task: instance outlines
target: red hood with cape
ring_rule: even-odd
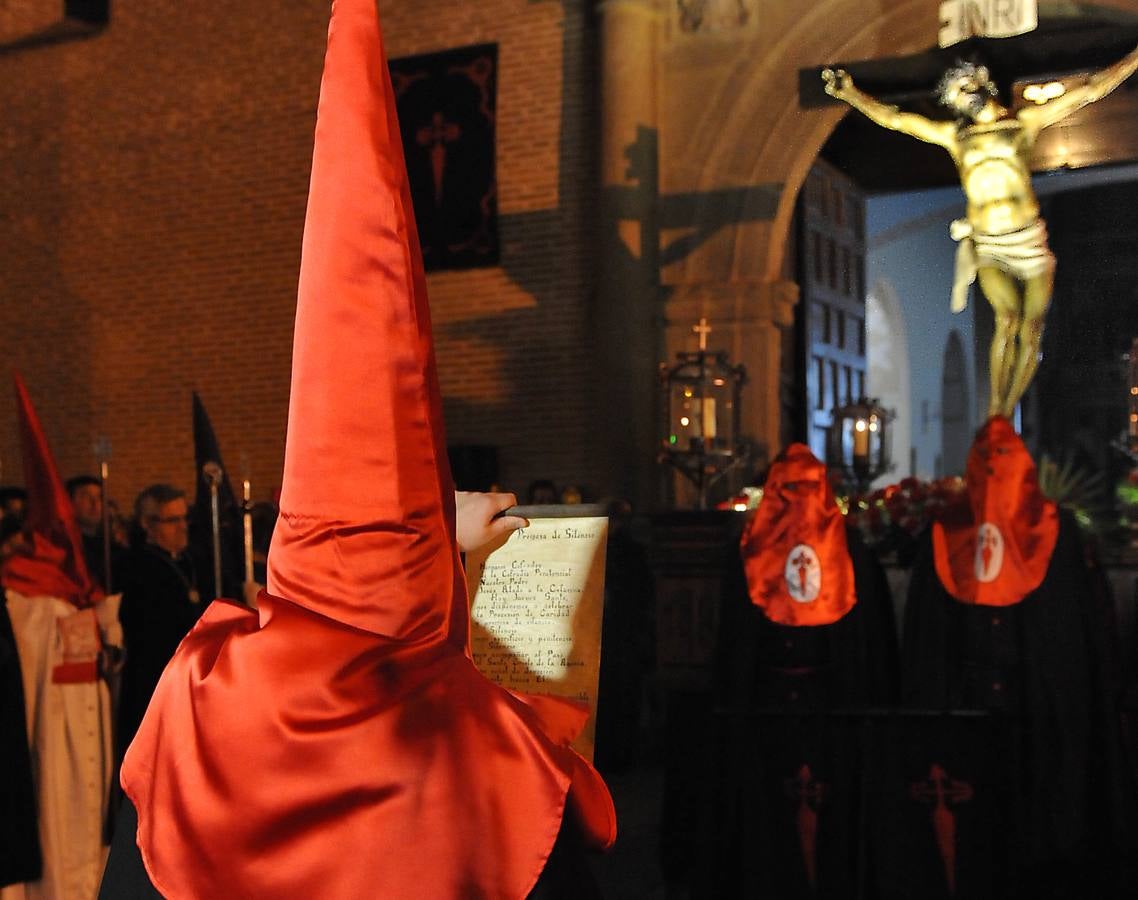
[[[791,444],[771,466],[759,508],[745,528],[740,544],[750,598],[773,623],[792,626],[831,625],[849,612],[856,603],[854,571],[849,552],[843,515],[835,502],[825,467],[804,444]]]
[[[1055,503],[1047,499],[1040,490],[1035,463],[1008,419],[999,416],[991,418],[976,436],[967,461],[966,477],[968,501],[934,524],[932,536],[936,574],[947,592],[960,602],[990,606],[1013,606],[1038,587],[1045,577],[1059,533],[1059,516]]]
[[[31,546],[6,560],[1,574],[3,586],[30,597],[39,596],[61,598],[81,610],[92,606],[103,596],[90,577],[83,554],[82,541],[70,499],[61,480],[41,425],[21,377],[17,374],[15,380],[25,484],[28,494],[25,530]]]
[[[567,745],[586,719],[579,707],[551,698],[520,698],[486,681],[470,659],[468,602],[455,536],[453,487],[446,456],[425,283],[392,92],[374,0],[335,0],[320,98],[298,297],[284,482],[259,615],[226,602],[213,603],[168,666],[124,762],[122,782],[139,813],[138,843],[151,881],[166,897],[524,897],[536,883],[554,843],[568,801],[588,841],[606,846],[616,838],[612,800],[596,772]]]

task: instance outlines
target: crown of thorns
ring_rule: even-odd
[[[948,93],[952,86],[963,80],[970,79],[978,83],[987,90],[991,97],[997,96],[997,87],[992,80],[986,67],[970,61],[958,61],[955,65],[945,71],[937,85],[936,92],[938,98],[941,103],[946,103],[948,99]]]

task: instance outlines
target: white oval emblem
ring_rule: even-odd
[[[975,578],[982,583],[988,583],[994,581],[1000,574],[1004,558],[1004,540],[1002,534],[997,526],[991,523],[985,522],[977,530],[975,561]]]
[[[820,591],[822,574],[819,558],[811,546],[800,544],[792,549],[787,558],[785,569],[785,579],[788,592],[793,600],[799,603],[808,603],[816,599]]]

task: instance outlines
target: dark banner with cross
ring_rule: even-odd
[[[497,44],[485,44],[390,61],[390,65],[418,229],[427,270],[460,269],[497,265],[499,257],[497,194],[495,155],[496,130]]]

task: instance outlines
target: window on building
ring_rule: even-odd
[[[823,303],[819,305],[821,324],[821,342],[829,345],[832,341],[832,309],[827,305]]]
[[[826,387],[825,380],[825,367],[824,360],[819,357],[815,357],[816,392],[815,405],[818,410],[823,410],[825,407]]]
[[[836,244],[833,238],[827,238],[827,254],[828,283],[831,289],[837,289],[837,249]]]
[[[837,331],[836,346],[842,349],[846,349],[846,314],[839,310],[836,315],[837,319]]]
[[[848,247],[843,247],[841,252],[842,262],[841,270],[842,288],[844,295],[848,296],[852,296],[854,292],[854,276],[851,253]]]
[[[822,235],[814,230],[811,234],[811,248],[813,259],[813,266],[814,280],[816,284],[821,284],[823,280],[823,256]]]

